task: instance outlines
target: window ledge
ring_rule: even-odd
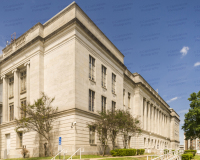
[[[101,87],[105,90],[107,90],[107,88],[103,86]]]
[[[97,146],[97,144],[90,144],[90,146]]]
[[[91,82],[96,84],[95,80],[93,80],[89,78],[89,79]]]
[[[11,97],[8,98],[10,99],[15,98],[13,97],[15,96],[11,96]]]
[[[22,94],[26,93],[26,91],[22,91],[22,92],[19,93]]]
[[[117,96],[115,92],[112,92],[113,96]]]

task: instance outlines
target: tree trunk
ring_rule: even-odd
[[[50,136],[48,136],[48,143],[47,152],[47,156],[52,156],[53,155],[51,141]]]

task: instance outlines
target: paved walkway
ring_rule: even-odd
[[[138,156],[128,156],[118,157],[120,156],[113,157],[109,157],[95,158],[81,158],[81,159],[82,160],[97,160],[109,158],[117,158],[130,157],[135,157],[133,158],[142,157],[146,157],[151,155],[140,155]],[[50,159],[39,159],[42,160],[52,160]],[[73,160],[80,160],[80,159],[72,159]],[[64,160],[62,159],[55,159],[58,160]],[[68,158],[67,156],[66,158]]]

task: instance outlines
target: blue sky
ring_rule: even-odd
[[[138,1],[132,0],[76,0],[78,4],[83,10],[96,24],[102,31],[116,46],[125,56],[124,60],[125,64],[131,72],[137,72],[143,76],[149,83],[160,95],[180,116],[181,120],[180,124],[180,140],[183,145],[183,132],[181,129],[183,123],[184,115],[189,110],[189,102],[187,99],[192,92],[198,92],[200,87],[200,27],[200,1],[196,0],[190,1],[186,0],[176,1],[169,0],[165,1],[155,0],[151,1],[147,0]],[[18,37],[29,29],[38,22],[44,23],[72,2],[69,0],[20,0],[16,1],[12,0],[0,0],[0,50],[5,47],[7,39],[10,42],[10,35],[15,32]]]

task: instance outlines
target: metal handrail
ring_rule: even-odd
[[[59,155],[60,153],[64,151],[64,148],[62,151],[58,152],[59,153],[50,160],[55,160],[55,157]]]
[[[79,148],[72,156],[71,154],[71,158],[70,156],[67,160],[71,159],[72,160],[72,158],[80,149],[80,160],[81,158],[81,152],[85,152],[84,151],[84,148],[83,151],[81,151],[81,148]]]

